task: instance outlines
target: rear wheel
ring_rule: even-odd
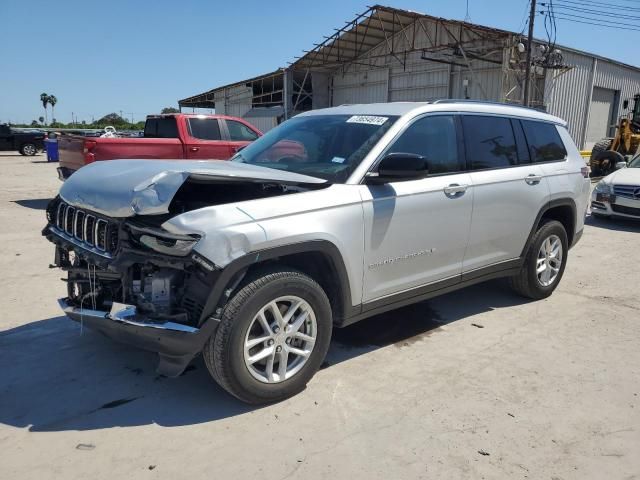
[[[205,362],[212,376],[226,391],[247,403],[258,404],[279,401],[294,395],[302,390],[319,368],[329,347],[332,328],[332,317],[330,303],[324,291],[313,279],[301,273],[287,269],[278,269],[250,281],[235,294],[224,309],[220,325],[215,333],[207,343],[203,352]]]
[[[593,146],[590,158],[590,164],[592,171],[592,176],[602,176],[604,170],[601,165],[600,156],[605,152],[609,151],[613,142],[613,138],[604,138],[599,141]]]
[[[551,295],[561,280],[567,262],[568,240],[564,226],[559,221],[549,220],[542,224],[534,235],[526,255],[524,263],[518,275],[510,278],[510,286],[521,295],[533,299],[542,299]]]
[[[32,156],[36,155],[37,151],[37,147],[34,144],[30,143],[26,143],[21,146],[19,151],[22,155],[27,156]]]

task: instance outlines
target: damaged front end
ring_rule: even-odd
[[[158,225],[164,217],[136,217],[128,219],[109,218],[68,204],[58,197],[51,202],[47,208],[48,224],[42,233],[56,245],[55,265],[66,272],[67,297],[59,301],[64,311],[70,318],[119,340],[158,352],[161,359],[159,371],[168,376],[178,375],[201,349],[217,324],[215,320],[205,321],[203,309],[220,272],[212,263],[191,250],[199,238],[195,235],[177,235],[165,231]]]
[[[195,245],[209,235],[208,241],[218,237],[213,222],[247,223],[254,221],[240,208],[226,209],[234,213],[223,219],[205,208],[322,188],[328,185],[324,180],[272,169],[229,162],[183,162],[120,160],[116,162],[97,162],[81,169],[65,182],[58,196],[47,207],[48,223],[42,233],[56,246],[55,266],[67,272],[67,297],[59,301],[67,316],[114,338],[160,354],[159,372],[168,376],[179,375],[195,355],[199,353],[219,323],[216,317],[239,276],[224,266],[230,261],[227,254],[222,258],[207,258],[194,250]],[[165,229],[182,214],[204,209],[198,232],[174,227],[171,232]],[[224,247],[224,239],[220,239],[220,245],[207,251],[213,255]]]

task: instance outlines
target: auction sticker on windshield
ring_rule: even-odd
[[[349,118],[345,123],[356,123],[374,125],[383,125],[388,119],[388,117],[377,116],[359,115],[354,115]]]

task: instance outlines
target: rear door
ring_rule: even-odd
[[[187,137],[185,140],[186,153],[186,157],[190,159],[204,159],[225,160],[230,158],[233,155],[230,144],[222,137],[220,120],[216,118],[200,117],[186,117]]]
[[[229,145],[233,155],[234,154],[243,147],[255,140],[260,136],[260,132],[252,126],[242,122],[229,119],[222,120],[222,121],[226,128],[226,137],[229,141]]]
[[[519,258],[539,211],[549,199],[548,180],[540,164],[531,162],[531,156],[520,120],[498,116],[484,115],[464,115],[462,119],[467,163],[474,189],[474,202],[469,243],[463,263],[463,274],[488,266],[500,267],[499,263],[504,263]]]

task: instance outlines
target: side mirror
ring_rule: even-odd
[[[615,168],[616,170],[620,169],[627,168],[627,163],[625,162],[618,162],[615,164]]]
[[[629,105],[629,100],[624,100],[623,103],[623,108],[624,110],[628,109]]]
[[[390,153],[383,157],[379,163],[376,171],[368,173],[366,177],[369,184],[382,184],[394,182],[415,180],[424,178],[429,174],[427,158],[419,155],[408,153]]]

